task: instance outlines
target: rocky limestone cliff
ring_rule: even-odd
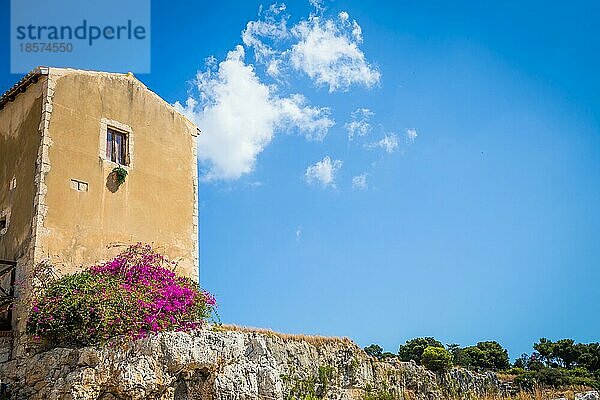
[[[204,399],[208,400],[283,399],[362,399],[366,400],[387,399],[413,398],[434,400],[452,397],[462,397],[496,391],[499,385],[495,374],[477,374],[461,369],[454,369],[448,373],[436,375],[413,363],[376,361],[350,340],[314,337],[297,337],[266,332],[205,329],[194,333],[171,332],[159,334],[137,342],[118,345],[75,349],[57,348],[0,365],[0,377],[8,399],[67,399],[80,400],[152,399],[171,400]]]

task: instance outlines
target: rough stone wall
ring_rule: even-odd
[[[0,363],[6,362],[11,359],[12,354],[12,350],[13,340],[12,332],[2,332],[0,335]]]
[[[194,333],[165,333],[132,343],[95,348],[91,347],[76,349],[57,348],[31,356],[10,361],[0,365],[0,378],[13,399],[63,399],[84,400],[148,399],[175,400],[198,399],[214,400],[281,399],[303,399],[310,395],[317,399],[364,399],[386,393],[392,393],[395,399],[412,398],[434,400],[450,397],[466,398],[472,395],[497,391],[498,383],[495,374],[478,374],[456,369],[445,375],[436,375],[412,363],[380,362],[366,355],[362,350],[349,340],[286,338],[274,334],[233,331],[217,331],[205,329]]]

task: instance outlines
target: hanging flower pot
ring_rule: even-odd
[[[118,166],[113,169],[111,173],[114,177],[115,182],[117,186],[119,186],[125,182],[126,177],[128,173],[123,167],[119,166]]]

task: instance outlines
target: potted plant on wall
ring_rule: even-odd
[[[124,183],[128,173],[127,170],[122,167],[122,166],[119,165],[114,168],[113,169],[111,173],[113,175],[115,183],[118,187],[122,184]]]

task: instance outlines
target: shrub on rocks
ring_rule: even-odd
[[[438,347],[444,348],[442,343],[432,337],[425,337],[423,338],[417,338],[407,341],[404,345],[400,345],[398,353],[399,358],[403,361],[407,361],[414,360],[417,364],[421,364],[421,359],[424,349],[429,346]]]
[[[170,330],[189,331],[197,328],[210,317],[216,306],[215,297],[199,288],[198,284],[186,277],[177,276],[174,271],[176,264],[152,250],[149,245],[137,244],[129,248],[110,261],[73,274],[68,274],[48,284],[34,297],[27,324],[27,332],[39,339],[45,339],[54,344],[66,344],[85,345],[105,342],[120,335],[134,339],[146,337],[150,333]]]
[[[424,349],[422,354],[421,361],[422,365],[426,368],[430,370],[435,372],[440,371],[444,371],[449,370],[452,366],[452,357],[450,353],[442,347],[429,346]]]

